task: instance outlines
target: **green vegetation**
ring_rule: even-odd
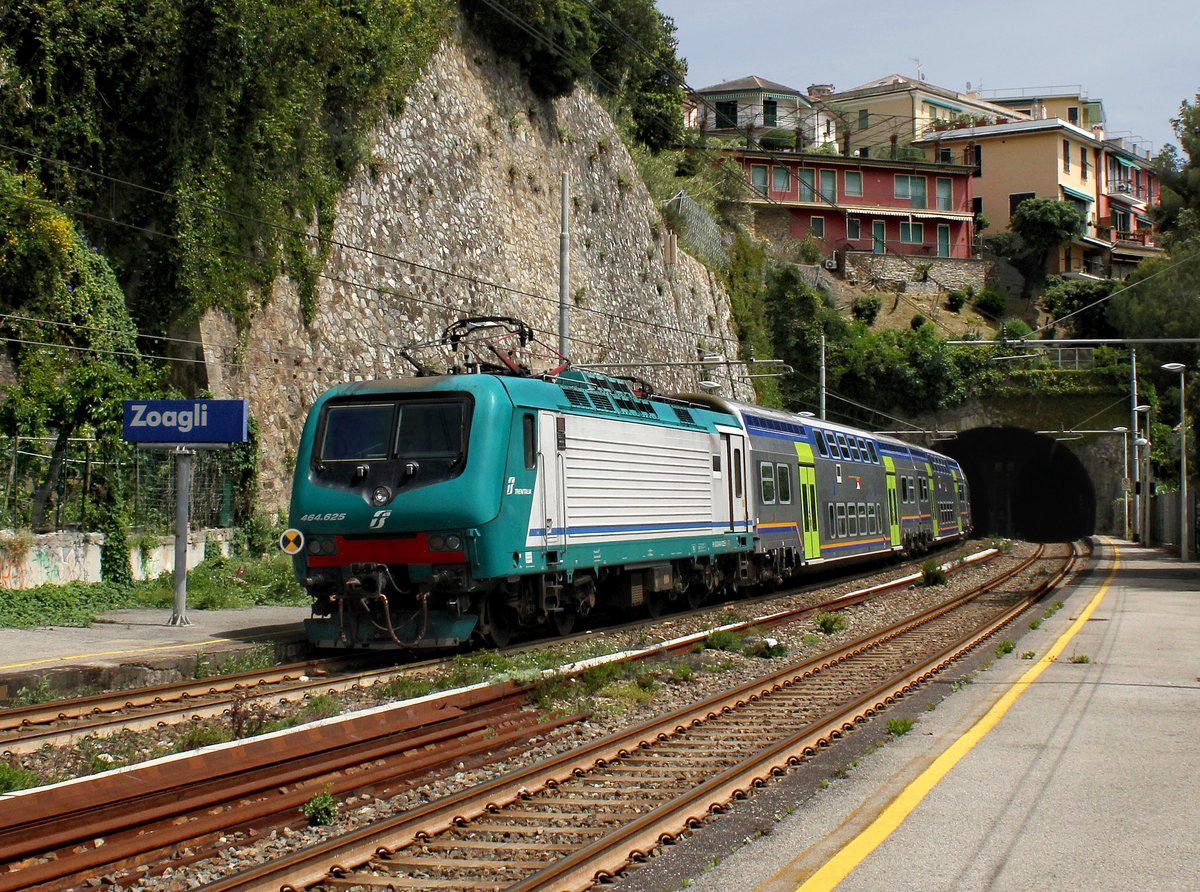
[[[1034,660],[1036,655],[1034,651],[1030,650],[1022,652],[1021,657],[1022,660]]]
[[[840,613],[822,612],[813,617],[813,621],[821,631],[828,635],[844,630],[848,626],[845,619]]]
[[[1074,664],[1086,664],[1090,663],[1090,658],[1088,655],[1076,654],[1070,658],[1070,662]]]
[[[4,761],[0,761],[0,793],[5,793],[17,790],[30,788],[39,785],[40,779],[33,773],[16,767]]]
[[[995,649],[995,654],[997,658],[999,658],[1011,653],[1015,650],[1015,643],[1009,640],[1004,640],[999,643]]]
[[[331,794],[331,789],[327,787],[320,793],[315,795],[300,808],[301,813],[307,818],[312,825],[319,826],[331,825],[336,821],[339,804],[338,800]]]
[[[729,630],[718,630],[708,635],[705,640],[705,648],[722,651],[740,651],[744,641],[744,634]]]
[[[922,585],[928,587],[944,585],[947,581],[947,574],[937,559],[930,558],[922,563]]]
[[[1042,623],[1042,619],[1036,618],[1029,623],[1029,628],[1032,630],[1036,630],[1040,627]]]
[[[914,724],[913,720],[905,718],[900,719],[889,719],[887,723],[887,728],[888,734],[894,737],[898,737],[907,733],[913,728]]]

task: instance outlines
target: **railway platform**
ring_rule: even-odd
[[[1178,890],[1200,888],[1200,669],[1200,564],[1124,541],[1099,538],[1090,566],[1070,592],[1056,596],[1065,603],[1033,629],[1024,617],[1003,636],[1016,644],[1013,652],[998,657],[993,648],[877,716],[871,724],[746,801],[616,885],[624,891],[688,888],[689,892],[812,892],[835,889],[839,892],[1036,889]],[[889,740],[886,725],[890,717],[912,719],[913,729]]]
[[[60,696],[80,691],[139,686],[195,677],[199,661],[217,665],[239,652],[267,643],[274,648],[277,660],[300,659],[305,641],[302,622],[310,613],[308,606],[288,607],[268,606],[225,610],[189,610],[190,625],[168,625],[171,609],[126,609],[107,612],[89,627],[53,627],[26,629],[0,629],[0,701],[10,700],[23,688],[43,685]]]

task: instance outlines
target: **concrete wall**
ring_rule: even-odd
[[[88,582],[101,582],[101,550],[105,537],[98,533],[73,533],[63,532],[33,536],[8,530],[0,532],[0,589],[26,589],[49,583]],[[175,548],[174,537],[163,537],[144,548],[140,546],[131,548],[131,570],[136,580],[150,579],[174,570]],[[190,570],[204,559],[207,547],[216,547],[224,556],[229,553],[230,530],[204,530],[193,532],[188,539],[187,565]]]
[[[278,279],[268,301],[241,337],[228,319],[211,311],[201,324],[210,388],[217,397],[247,397],[261,432],[260,505],[268,511],[287,504],[291,460],[306,411],[322,391],[341,381],[404,376],[413,372],[397,351],[432,340],[449,324],[466,315],[510,315],[526,321],[549,344],[557,346],[561,173],[570,177],[570,351],[574,361],[598,363],[694,360],[699,342],[714,352],[736,357],[736,338],[727,296],[705,267],[681,251],[671,264],[662,217],[603,107],[584,91],[548,103],[534,96],[514,65],[497,61],[472,35],[462,30],[440,50],[409,98],[403,116],[386,122],[374,136],[374,161],[346,189],[339,204],[330,255],[320,283],[314,322],[304,326],[294,282]],[[695,368],[629,368],[662,391],[696,389]],[[753,390],[730,375],[723,392],[747,399]],[[423,354],[436,368],[445,359]]]

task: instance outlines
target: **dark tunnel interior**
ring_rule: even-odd
[[[1095,492],[1087,471],[1066,444],[1051,437],[1016,428],[980,428],[964,432],[954,439],[938,443],[935,448],[957,460],[964,469],[970,488],[975,535],[1009,537],[1041,542],[1071,540],[1094,533],[1096,526]]]

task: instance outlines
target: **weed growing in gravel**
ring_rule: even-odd
[[[913,728],[914,724],[913,720],[905,718],[894,718],[887,721],[887,732],[893,737],[898,737],[904,735]]]
[[[813,622],[827,635],[846,629],[846,619],[838,613],[822,612],[813,617]]]
[[[1032,630],[1036,630],[1040,627],[1042,623],[1042,619],[1036,618],[1029,623],[1029,628]]]
[[[694,670],[691,664],[682,660],[672,662],[670,669],[670,676],[673,681],[682,682],[690,681],[694,675]]]
[[[1090,657],[1087,655],[1081,654],[1077,654],[1070,657],[1070,662],[1074,664],[1086,664],[1090,663]]]
[[[1003,640],[996,646],[995,653],[998,659],[999,658],[1011,653],[1015,650],[1015,643],[1009,640]]]
[[[40,677],[33,685],[20,688],[16,696],[8,706],[15,707],[20,707],[46,703],[54,699],[54,694],[50,691],[48,683],[45,677]]]
[[[817,644],[822,640],[820,636],[815,633],[808,632],[801,639],[800,646],[806,648]]]
[[[786,656],[788,647],[776,639],[769,637],[753,639],[744,646],[743,652],[746,656],[767,659]]]
[[[31,772],[15,767],[5,762],[0,762],[0,794],[36,786],[41,782],[37,776]]]
[[[1033,660],[1035,657],[1035,651],[1026,651],[1021,654],[1021,660]]]
[[[383,702],[397,701],[417,698],[431,693],[434,689],[434,684],[430,679],[405,676],[401,676],[373,685],[370,690],[371,695],[377,700]]]
[[[708,635],[705,640],[705,646],[709,649],[723,651],[736,651],[741,649],[743,642],[743,635],[737,632],[726,630],[719,630]]]
[[[922,565],[922,585],[926,587],[940,586],[946,584],[947,578],[946,574],[944,570],[936,559],[928,559]]]
[[[175,751],[179,752],[227,742],[233,739],[230,731],[216,722],[208,721],[192,723],[178,739],[175,746]]]
[[[320,793],[315,795],[300,808],[301,813],[307,818],[312,825],[317,826],[331,825],[336,820],[338,808],[338,801],[332,794],[328,787]]]

